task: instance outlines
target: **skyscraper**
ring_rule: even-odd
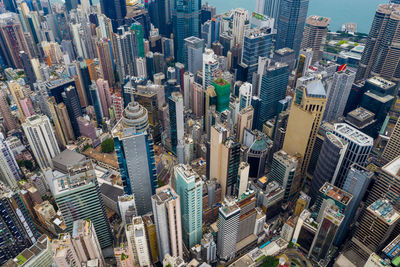
[[[4,264],[9,259],[17,256],[21,252],[36,242],[39,237],[39,235],[27,210],[19,194],[10,190],[9,188],[2,184],[0,184],[0,224],[2,231],[0,231],[0,264]]]
[[[102,197],[101,196],[93,164],[89,161],[84,161],[69,168],[67,175],[59,177],[53,180],[54,186],[54,196],[56,203],[63,215],[68,232],[73,233],[74,222],[81,219],[84,220],[89,219],[94,226],[101,248],[103,249],[112,245],[112,236],[110,226],[108,222]]]
[[[194,36],[191,36],[184,39],[184,61],[186,70],[191,73],[195,74],[196,72],[202,68],[202,60],[204,48],[204,40]]]
[[[134,101],[129,103],[123,113],[123,117],[112,130],[120,171],[125,193],[130,195],[134,195],[138,215],[144,215],[151,210],[151,196],[155,193],[155,189],[157,185],[155,165],[152,135],[148,131],[149,126],[147,109]]]
[[[212,85],[213,82],[217,76],[219,68],[218,59],[216,55],[214,53],[212,49],[205,49],[202,60],[203,64],[202,68],[203,74],[203,88],[208,88],[208,86]]]
[[[110,118],[109,110],[112,106],[111,99],[111,95],[109,86],[108,81],[107,81],[103,79],[98,79],[96,82],[97,87],[103,114],[104,117]]]
[[[356,77],[356,82],[362,79],[366,79],[372,76],[379,76],[397,83],[400,81],[399,75],[400,69],[400,56],[397,52],[398,34],[396,34],[400,28],[400,18],[396,15],[400,9],[400,5],[382,4],[378,6],[378,7],[375,15],[364,51],[359,66]]]
[[[106,39],[102,40],[100,40],[96,42],[97,52],[99,58],[102,76],[104,80],[108,81],[111,86],[115,83],[114,69],[112,50],[110,41]],[[117,1],[119,0],[114,0]],[[104,1],[107,2],[109,1]]]
[[[217,253],[219,258],[223,260],[227,261],[234,258],[236,254],[236,243],[239,231],[239,225],[240,209],[234,200],[230,199],[226,199],[222,204],[222,205],[219,209],[218,225],[217,244]]]
[[[334,125],[334,129],[333,133],[344,140],[348,143],[348,147],[344,156],[342,164],[336,176],[336,179],[330,182],[341,188],[347,175],[349,169],[352,164],[356,163],[363,167],[366,166],[370,151],[372,150],[373,144],[373,138],[365,134],[351,126],[345,123],[338,123]]]
[[[283,150],[292,155],[299,153],[301,156],[301,173],[303,177],[306,173],[315,141],[319,126],[321,122],[323,113],[325,108],[326,95],[324,87],[320,80],[315,80],[307,85],[296,88],[296,92],[291,106],[285,138],[283,146]]]
[[[27,118],[26,122],[22,124],[22,128],[23,128],[29,143],[31,149],[40,168],[43,169],[50,167],[53,167],[52,159],[60,153],[54,133],[48,117],[44,115],[34,115],[34,116]]]
[[[200,8],[201,4],[199,0],[195,0],[181,1],[174,0],[172,14],[174,41],[174,45],[176,58],[178,62],[184,62],[184,39],[188,37],[193,36],[198,37],[200,32]]]
[[[216,109],[218,112],[222,112],[229,109],[230,98],[231,88],[230,83],[222,78],[218,78],[213,81],[212,85],[215,89],[216,97]]]
[[[301,44],[303,37],[303,33],[309,4],[309,0],[280,0],[280,7],[279,16],[277,19],[277,26],[278,24],[276,42],[275,48],[279,49],[287,47],[293,49],[297,57],[299,55]]]
[[[183,157],[184,157],[182,148],[184,139],[184,114],[183,97],[180,92],[172,92],[172,93],[168,100],[169,105],[170,127],[170,134],[172,150],[178,157],[179,162],[183,164]]]
[[[313,204],[319,195],[319,191],[322,186],[325,182],[330,182],[335,181],[341,167],[343,163],[343,160],[348,146],[348,142],[330,132],[327,132],[320,152],[314,173],[312,178],[310,190],[309,195],[312,199]]]
[[[92,102],[95,115],[95,120],[96,118],[97,125],[101,125],[101,124],[103,120],[103,113],[102,104],[100,100],[99,91],[98,87],[94,84],[92,84],[91,86],[90,84],[89,91],[90,97]]]
[[[328,27],[330,23],[330,18],[317,16],[313,15],[313,16],[308,17],[306,21],[303,35],[303,39],[301,45],[301,49],[304,50],[308,48],[312,48],[313,54],[312,63],[319,62],[322,58],[323,49],[325,44],[328,31]]]
[[[280,11],[279,13],[281,2],[281,0],[258,0],[256,1],[261,2],[261,4],[259,4],[260,8],[257,12],[260,13],[267,15],[269,17],[274,19],[275,21],[275,28],[278,22]]]
[[[65,89],[63,93],[61,94],[64,102],[67,109],[68,113],[71,123],[72,128],[76,137],[80,136],[79,127],[78,128],[77,118],[81,116],[82,116],[82,109],[80,104],[78,95],[76,91],[76,87],[70,86],[69,87]]]
[[[192,170],[190,166],[181,164],[174,167],[175,184],[176,192],[180,197],[181,207],[182,229],[183,240],[186,246],[191,248],[195,245],[200,243],[202,236],[202,202],[203,182],[198,174]]]
[[[183,257],[182,234],[181,209],[180,206],[180,198],[172,188],[168,185],[167,185],[160,188],[156,189],[156,194],[152,196],[152,200],[154,220],[156,226],[158,247],[160,258],[160,260],[163,260],[166,254]]]
[[[333,77],[333,81],[328,95],[325,111],[323,117],[324,120],[329,122],[334,120],[343,115],[347,100],[349,96],[355,77],[355,73],[348,69],[336,72]]]
[[[245,129],[252,129],[253,120],[254,114],[254,110],[252,106],[251,105],[241,110],[238,115],[237,127],[236,131],[239,142],[242,143],[243,141],[244,133]]]
[[[278,113],[278,102],[285,98],[289,78],[288,65],[284,63],[277,63],[266,66],[261,78],[259,96],[261,100],[260,113],[257,119],[257,129],[262,131],[263,124],[269,120],[275,117]]]
[[[388,161],[392,161],[394,159],[399,155],[400,155],[400,118],[398,118],[392,133],[388,142],[383,152],[382,157],[383,158]]]
[[[257,72],[258,67],[259,57],[269,57],[272,47],[272,43],[275,32],[272,27],[265,27],[263,28],[256,28],[248,30],[244,33],[243,47],[242,52],[241,63],[248,66],[248,72],[247,81],[252,82],[253,78],[253,73]]]
[[[132,218],[132,223],[126,226],[126,234],[128,242],[129,252],[133,260],[133,266],[138,266],[142,267],[151,265],[150,256],[150,252],[148,248],[145,229],[144,223],[142,217],[138,216]]]
[[[21,179],[21,172],[19,167],[15,159],[14,155],[6,141],[2,133],[0,133],[0,165],[2,166],[0,169],[0,180],[5,184],[11,188],[14,189],[14,188],[18,188],[17,182]]]
[[[233,40],[233,46],[242,46],[243,44],[243,39],[245,30],[245,26],[246,22],[248,19],[248,11],[242,8],[238,8],[234,10],[233,17],[233,26],[232,30]]]
[[[30,60],[29,55],[24,51],[20,51],[19,54],[19,56],[23,65],[24,72],[25,76],[26,83],[30,85],[31,89],[33,89],[33,83],[36,82],[36,76],[33,69],[32,64]]]
[[[75,140],[75,137],[67,109],[64,103],[57,104],[53,96],[47,99],[47,103],[50,110],[51,115],[55,130],[55,135],[58,142],[59,146],[65,148],[67,144],[71,141]]]
[[[3,118],[3,124],[5,128],[6,131],[10,131],[16,129],[17,127],[18,126],[16,121],[11,112],[10,106],[8,105],[7,100],[7,95],[6,90],[7,89],[3,88],[1,89],[0,90],[0,113]]]
[[[120,26],[123,25],[125,16],[126,16],[127,12],[126,4],[126,0],[100,0],[101,12],[105,15],[110,19],[111,19],[114,31]]]

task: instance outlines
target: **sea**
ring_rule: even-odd
[[[358,32],[368,33],[374,17],[377,6],[380,4],[389,2],[389,0],[309,0],[309,6],[308,15],[314,15],[323,16],[331,18],[330,29],[332,31],[340,30],[342,24],[350,22],[357,24]],[[217,13],[222,13],[240,7],[253,12],[256,4],[256,0],[203,0],[203,3],[207,2],[211,5],[216,7]]]

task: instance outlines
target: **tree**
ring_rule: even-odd
[[[276,257],[270,256],[266,256],[264,259],[264,261],[262,265],[264,267],[277,267],[279,263],[279,261]]]
[[[114,151],[114,143],[113,139],[109,138],[110,139],[107,139],[101,143],[101,152],[106,153],[110,153]]]

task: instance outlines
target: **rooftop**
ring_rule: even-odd
[[[337,133],[343,136],[347,139],[359,145],[366,146],[373,146],[373,138],[367,135],[353,127],[345,123],[338,123],[334,124],[334,129],[335,133]]]
[[[357,119],[361,121],[364,120],[366,120],[370,118],[375,116],[375,114],[365,109],[365,108],[360,107],[348,113],[348,116],[350,116]]]
[[[385,89],[390,88],[396,85],[396,84],[383,78],[376,76],[375,77],[369,78],[367,81],[372,84],[374,85]]]
[[[321,80],[317,79],[307,84],[306,89],[306,93],[308,97],[322,98],[326,98],[326,92]]]
[[[309,17],[308,17],[306,21],[306,25],[307,24],[318,27],[328,27],[330,23],[330,18],[313,15]]]
[[[391,241],[382,251],[384,253],[388,256],[388,257],[393,258],[400,254],[400,235],[399,235]]]
[[[385,221],[389,225],[395,224],[400,217],[400,216],[399,212],[397,212],[389,201],[390,200],[383,199],[379,199],[376,201],[367,208],[367,210],[371,212],[376,216],[380,218]]]
[[[382,170],[395,177],[400,177],[400,156],[398,156],[398,157],[394,159],[383,167],[382,166]]]
[[[323,194],[330,197],[332,199],[341,203],[345,205],[348,205],[350,202],[353,196],[349,193],[327,182],[321,187],[320,192]]]

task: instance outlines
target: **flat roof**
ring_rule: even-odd
[[[360,145],[367,146],[373,146],[373,138],[367,135],[355,128],[346,123],[337,123],[335,124],[334,125],[334,131],[342,135],[347,139],[352,141]]]
[[[383,170],[391,175],[395,177],[399,177],[400,175],[400,156],[398,156],[398,157],[394,159],[383,167],[382,166],[382,170]]]
[[[327,182],[321,187],[320,192],[329,197],[345,205],[348,205],[350,202],[353,196],[349,193]]]

